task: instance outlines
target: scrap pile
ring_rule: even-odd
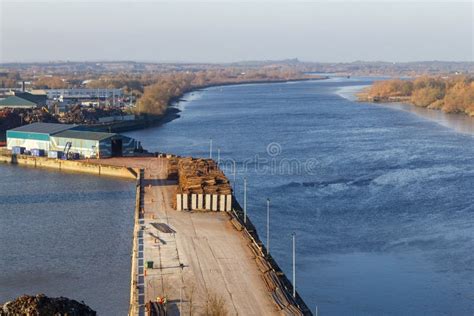
[[[7,302],[0,306],[0,316],[33,315],[72,315],[95,316],[96,312],[94,311],[82,302],[82,303],[62,297],[54,298],[47,297],[43,294],[39,294],[34,296],[23,295],[12,301]]]
[[[177,164],[178,180],[179,180],[177,193],[198,194],[213,194],[228,195],[233,193],[229,182],[226,176],[219,168],[215,161],[211,159],[180,158]]]
[[[109,107],[103,107],[83,106],[80,104],[76,104],[71,107],[65,112],[58,113],[57,117],[59,122],[63,123],[72,124],[91,124],[98,123],[100,117],[119,116],[125,115],[129,114],[121,110]]]
[[[39,109],[8,109],[0,110],[0,130],[3,131],[17,127],[22,125],[36,122],[57,123],[57,119],[45,110],[45,108]]]

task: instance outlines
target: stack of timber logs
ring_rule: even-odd
[[[177,165],[179,178],[178,193],[193,194],[220,194],[224,195],[231,194],[232,190],[228,180],[224,173],[219,169],[215,161],[211,159],[180,158]]]
[[[230,211],[232,207],[232,189],[228,179],[223,172],[219,168],[216,162],[211,159],[192,158],[189,157],[185,158],[177,158],[177,162],[170,161],[168,178],[177,172],[178,182],[178,187],[176,193],[176,200],[174,206],[176,210],[197,210],[220,211]]]
[[[178,164],[179,158],[175,157],[171,157],[169,158],[168,159],[168,179],[173,180],[177,180],[178,178]]]

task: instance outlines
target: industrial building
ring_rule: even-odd
[[[7,131],[7,148],[11,150],[14,147],[22,147],[26,150],[39,149],[46,151],[50,151],[50,137],[55,134],[75,127],[74,125],[44,123],[43,123],[35,123],[26,125]]]
[[[79,153],[81,157],[90,158],[100,158],[122,156],[132,156],[136,148],[136,143],[134,139],[119,134],[111,133],[72,130],[67,130],[51,136],[50,146],[51,150],[60,151],[68,147],[71,152]]]
[[[100,89],[78,88],[73,88],[69,89],[52,89],[36,90],[32,93],[43,93],[47,95],[48,99],[54,100],[55,99],[100,99],[121,98],[123,97],[123,93],[122,89]]]
[[[3,99],[0,99],[0,109],[8,108],[17,109],[31,109],[39,107],[46,106],[47,102],[47,98],[46,95],[38,95],[32,94],[28,92],[22,91],[9,90]]]
[[[30,109],[37,108],[38,104],[32,101],[16,96],[10,96],[2,100],[0,100],[0,109],[10,108],[13,109]]]
[[[137,142],[133,139],[119,134],[88,131],[81,130],[81,126],[74,125],[47,123],[34,123],[7,131],[7,148],[14,151],[38,153],[38,149],[41,155],[46,155],[50,157],[59,157],[64,156],[67,158],[69,154],[73,154],[78,158],[105,158],[119,156],[132,156],[137,148]]]
[[[14,96],[27,100],[36,104],[39,106],[46,106],[47,104],[47,96],[45,95],[38,95],[23,91],[14,91]]]

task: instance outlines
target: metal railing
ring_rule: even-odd
[[[257,266],[263,274],[265,283],[275,303],[282,312],[291,315],[313,315],[312,311],[308,308],[298,293],[293,296],[293,286],[271,255],[266,253],[266,249],[262,242],[259,238],[255,227],[247,216],[244,222],[244,212],[234,197],[232,212],[229,213],[237,230],[243,231],[245,236],[250,240],[249,245],[256,258]]]

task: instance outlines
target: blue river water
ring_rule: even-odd
[[[210,138],[213,145],[213,157],[217,159],[217,147],[221,164],[232,180],[234,161],[237,168],[235,185],[237,198],[243,203],[243,176],[248,178],[248,213],[265,242],[266,216],[266,198],[271,200],[270,251],[291,279],[291,233],[296,232],[296,249],[297,289],[312,310],[318,308],[320,315],[474,315],[474,136],[468,132],[473,130],[474,121],[450,117],[438,112],[436,122],[430,118],[431,113],[401,105],[385,106],[354,102],[349,98],[351,90],[370,84],[371,79],[357,78],[346,79],[334,78],[324,81],[216,87],[189,94],[178,106],[182,111],[180,118],[159,127],[127,133],[140,140],[148,150],[204,157],[209,157]]]
[[[33,295],[41,293],[54,297],[63,296],[79,301],[83,301],[101,315],[127,315],[129,306],[131,259],[135,194],[133,182],[77,174],[73,174],[0,164],[0,303],[11,300],[23,294]]]

